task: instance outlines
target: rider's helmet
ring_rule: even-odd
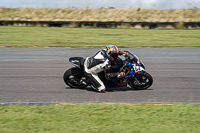
[[[117,59],[119,51],[117,47],[113,45],[107,45],[106,48],[106,53],[108,57],[111,61],[115,61],[113,60]]]

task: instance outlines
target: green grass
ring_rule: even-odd
[[[136,106],[114,104],[108,105],[100,105],[94,104],[90,105],[86,104],[79,104],[75,105],[56,105],[34,106],[11,105],[9,106],[0,106],[0,132],[3,133],[35,133],[33,132],[42,133],[81,133],[132,133],[130,132],[139,133],[198,133],[200,130],[200,105],[183,104],[165,105],[134,105]]]
[[[196,29],[197,30],[186,30],[170,29],[172,30],[160,29],[149,30],[143,29],[114,29],[92,28],[66,28],[34,27],[24,27],[0,26],[0,46],[23,47],[31,47],[35,46],[40,47],[104,47],[109,44],[114,44],[120,47],[200,47],[200,30]]]

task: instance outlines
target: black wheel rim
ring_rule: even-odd
[[[69,86],[76,88],[80,88],[84,86],[86,85],[84,84],[79,82],[82,80],[86,78],[79,75],[71,75],[67,78],[67,82]]]
[[[137,88],[142,88],[140,89],[144,88],[144,89],[148,87],[150,85],[150,81],[149,78],[144,75],[142,75],[136,78],[129,83],[133,84],[131,85]]]

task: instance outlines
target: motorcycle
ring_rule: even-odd
[[[111,62],[111,67],[109,71],[110,72],[120,72],[124,71],[125,75],[124,77],[114,77],[109,79],[105,77],[105,72],[100,72],[98,75],[99,77],[103,82],[106,87],[127,87],[128,84],[131,87],[136,90],[141,90],[149,88],[153,83],[153,79],[151,75],[147,72],[145,71],[145,67],[143,62],[135,55],[131,53],[128,51],[126,51],[128,56],[126,57],[122,61],[122,59],[118,57],[115,61]],[[90,81],[89,81],[85,72],[84,71],[84,63],[85,59],[82,57],[72,57],[68,59],[75,67],[69,69],[64,72],[63,78],[64,82],[70,87],[73,88],[77,88],[81,89],[85,88],[90,85]]]

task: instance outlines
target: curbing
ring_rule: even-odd
[[[110,105],[114,104],[125,105],[135,106],[136,105],[172,105],[174,104],[160,103],[58,103],[54,105],[73,105],[82,104],[95,105],[93,104],[100,105]]]
[[[175,103],[114,103],[110,102],[98,103],[65,103],[49,102],[29,102],[31,103],[25,102],[7,102],[3,103],[0,103],[0,106],[4,106],[15,105],[21,105],[32,106],[36,105],[36,106],[51,105],[56,105],[54,106],[61,105],[78,105],[82,104],[93,105],[97,104],[95,105],[111,105],[115,104],[122,105],[128,105],[132,106],[139,105],[172,105]]]

